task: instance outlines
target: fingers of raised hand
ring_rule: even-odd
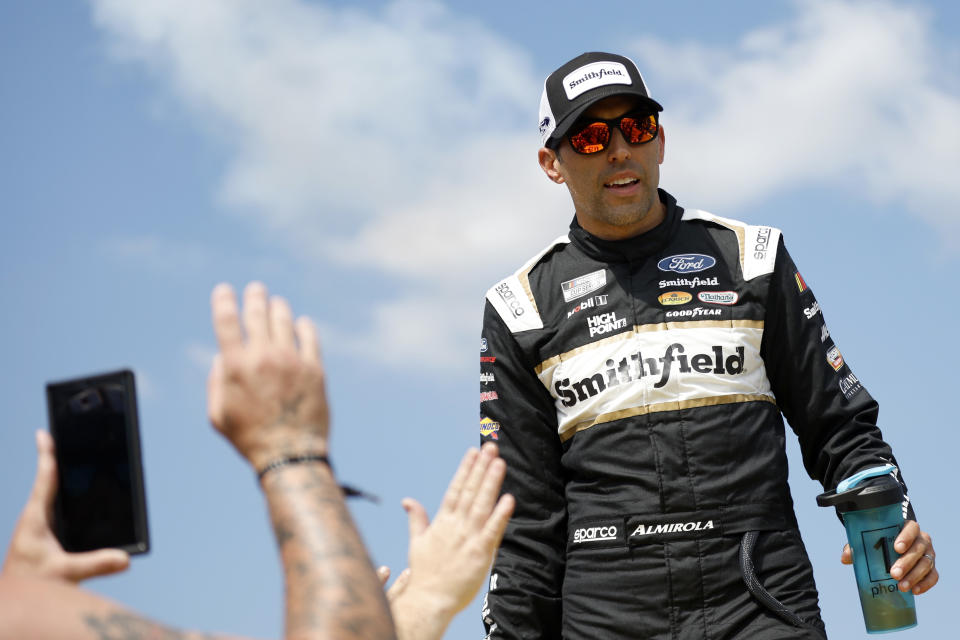
[[[485,443],[481,449],[480,453],[469,472],[462,488],[456,508],[457,513],[462,517],[469,518],[474,511],[475,503],[483,485],[483,480],[491,464],[497,457],[497,447],[491,443]]]
[[[456,510],[461,498],[462,493],[468,477],[480,453],[477,449],[471,447],[464,455],[459,466],[449,484],[440,508],[440,513],[452,512]]]
[[[494,508],[493,512],[483,525],[482,536],[487,551],[492,554],[499,545],[503,537],[508,522],[513,512],[515,505],[515,498],[510,494],[504,494],[500,498]]]
[[[268,298],[267,287],[262,283],[253,280],[244,289],[243,316],[244,326],[250,345],[263,346],[270,341]]]
[[[469,522],[471,526],[479,528],[484,526],[492,511],[497,500],[506,471],[506,463],[498,457],[491,460],[483,476],[478,482],[478,490],[470,511]]]
[[[319,347],[316,329],[312,321],[308,317],[302,316],[297,319],[295,329],[301,358],[306,362],[316,364],[320,364]]]
[[[402,501],[402,505],[408,515],[409,534],[411,542],[426,530],[430,524],[428,515],[425,508],[417,501],[411,498],[406,498]]]
[[[275,344],[282,349],[286,350],[295,351],[296,347],[292,314],[289,304],[284,298],[277,296],[272,296],[269,301],[269,326],[270,336]]]
[[[211,305],[213,326],[220,350],[224,353],[231,352],[242,347],[243,343],[243,334],[239,319],[239,312],[236,297],[231,286],[222,282],[214,288],[211,295]]]

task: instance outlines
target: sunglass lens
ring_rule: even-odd
[[[658,126],[654,114],[637,118],[628,118],[626,117],[621,120],[620,126],[627,141],[633,144],[639,144],[653,139],[656,135]]]
[[[600,122],[596,122],[588,125],[575,134],[570,137],[571,144],[576,151],[583,154],[591,154],[601,151],[607,146],[610,136],[610,130],[606,123]]]

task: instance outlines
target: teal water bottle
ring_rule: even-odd
[[[849,544],[853,552],[854,570],[866,629],[869,634],[885,633],[907,629],[918,625],[913,593],[899,591],[897,580],[890,575],[891,566],[901,556],[894,549],[894,543],[904,524],[902,509],[903,494],[901,485],[890,473],[893,469],[892,464],[863,471],[841,482],[836,490],[822,494],[817,499],[818,506],[835,506],[843,521]]]

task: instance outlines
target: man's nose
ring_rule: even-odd
[[[615,131],[611,134],[611,139],[607,151],[608,157],[608,161],[612,163],[622,162],[630,158],[630,145],[628,144],[622,131],[617,127]]]

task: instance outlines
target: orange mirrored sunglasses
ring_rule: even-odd
[[[657,137],[659,125],[657,113],[633,112],[613,119],[602,119],[596,118],[586,119],[574,124],[567,138],[572,148],[578,153],[586,155],[597,153],[607,148],[610,143],[613,127],[619,128],[628,144],[637,145],[646,143]]]

